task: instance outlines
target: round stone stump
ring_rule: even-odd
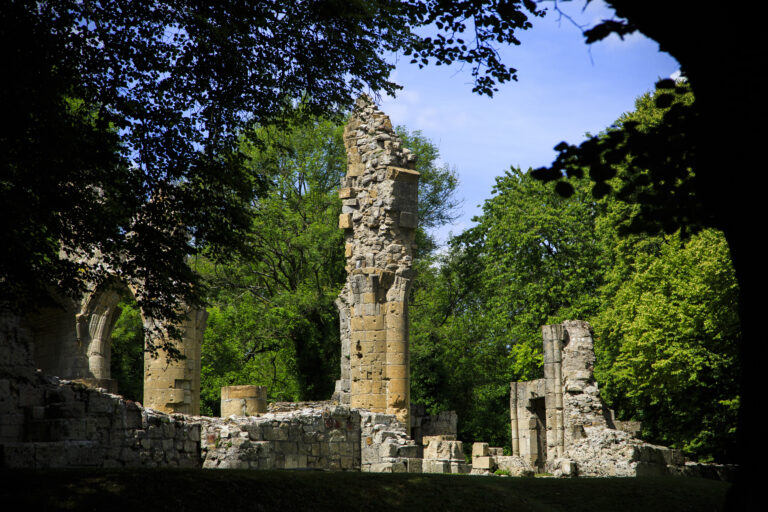
[[[227,386],[221,388],[221,417],[238,416],[250,416],[263,414],[267,412],[267,390],[266,386],[242,385],[238,386]]]

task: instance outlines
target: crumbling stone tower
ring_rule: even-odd
[[[405,426],[409,426],[410,397],[409,392],[408,314],[407,301],[413,277],[412,262],[418,203],[417,197],[419,173],[412,169],[416,157],[403,147],[387,116],[378,110],[369,97],[363,96],[357,100],[353,115],[345,128],[344,137],[348,160],[348,170],[340,189],[343,207],[338,226],[345,230],[345,249],[348,277],[337,302],[340,313],[342,349],[341,379],[337,384],[335,399],[356,408],[395,415]]]

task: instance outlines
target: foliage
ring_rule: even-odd
[[[436,259],[434,266],[420,269],[413,300],[411,338],[412,398],[425,403],[432,412],[451,408],[458,411],[460,436],[465,441],[484,441],[499,445],[509,445],[508,408],[509,382],[540,377],[541,365],[540,325],[589,315],[597,309],[595,293],[601,282],[601,254],[595,232],[596,205],[584,186],[579,197],[561,198],[550,187],[515,169],[496,179],[495,196],[487,200],[475,227],[452,239],[447,253]]]
[[[662,90],[638,98],[635,111],[625,114],[605,132],[594,136],[580,146],[563,148],[552,169],[564,168],[580,187],[584,170],[589,170],[593,196],[603,197],[608,191],[616,191],[602,201],[607,209],[598,221],[599,238],[608,262],[603,272],[605,283],[600,290],[601,309],[592,321],[597,336],[598,380],[605,385],[605,396],[621,416],[643,420],[645,436],[653,441],[682,448],[690,456],[704,459],[733,460],[736,412],[739,403],[737,346],[740,336],[737,283],[723,232],[701,229],[712,221],[700,209],[705,205],[696,194],[700,189],[691,159],[696,150],[681,143],[687,131],[695,123],[694,98],[688,84],[673,84],[674,94]],[[658,230],[668,231],[669,235],[651,235]],[[539,171],[538,177],[551,173],[551,169]],[[658,152],[659,147],[669,148],[669,152]],[[679,150],[678,158],[669,156]]]
[[[267,126],[255,130],[256,142],[244,142],[243,151],[250,156],[249,166],[269,183],[269,192],[263,197],[254,199],[250,210],[252,224],[248,234],[247,253],[226,265],[202,260],[196,266],[211,286],[211,309],[202,352],[204,405],[215,412],[221,385],[250,384],[267,386],[270,399],[287,400],[321,399],[330,396],[338,369],[339,339],[337,313],[334,302],[344,278],[343,234],[337,227],[340,202],[337,196],[339,181],[347,168],[340,126],[328,120],[296,121],[284,127]]]
[[[701,194],[701,174],[694,173],[696,147],[692,145],[691,136],[699,122],[696,106],[690,87],[684,82],[677,83],[672,80],[662,80],[657,85],[658,91],[653,97],[646,95],[637,100],[635,112],[622,117],[604,132],[588,139],[577,147],[563,142],[554,148],[560,152],[552,167],[534,170],[534,176],[546,181],[562,178],[562,168],[569,177],[582,178],[586,171],[593,182],[592,195],[597,198],[607,195],[616,187],[615,194],[618,199],[639,205],[639,210],[627,227],[633,232],[673,232],[679,229],[695,231],[706,225],[716,225],[715,211],[708,208]],[[572,185],[566,181],[558,181],[557,188],[562,195],[572,194]],[[662,152],[657,149],[661,147],[666,149]]]
[[[203,273],[211,287],[211,306],[203,349],[203,405],[215,413],[221,385],[240,384],[267,385],[271,399],[286,400],[324,399],[330,397],[339,369],[338,311],[334,303],[346,277],[342,230],[337,229],[340,207],[337,192],[340,180],[346,171],[346,157],[341,136],[342,127],[329,120],[302,121],[298,119],[288,125],[261,127],[256,132],[256,144],[249,142],[245,150],[251,157],[249,165],[269,183],[269,191],[265,196],[254,200],[251,211],[253,222],[249,235],[247,254],[228,264],[216,264],[200,259],[196,268]],[[438,149],[420,133],[399,127],[405,145],[416,154],[423,189],[429,191],[420,205],[421,239],[430,241],[426,228],[435,227],[453,218],[456,202],[453,197],[457,182],[455,171],[437,165]],[[427,255],[431,247],[427,242],[421,252]]]
[[[144,345],[145,333],[141,316],[141,312],[134,298],[128,294],[119,302],[120,315],[115,323],[111,336],[111,357],[110,366],[111,378],[117,381],[118,392],[127,399],[141,402],[143,398],[144,368]]]
[[[264,189],[261,175],[251,173],[239,141],[245,127],[283,122],[293,99],[302,98],[307,119],[320,114],[339,114],[364,89],[392,93],[399,87],[387,78],[395,65],[384,58],[400,52],[426,63],[431,56],[438,65],[456,61],[472,64],[478,92],[492,95],[493,84],[514,78],[514,70],[497,60],[494,41],[518,43],[513,31],[531,27],[525,12],[540,14],[531,0],[505,2],[497,14],[486,10],[497,2],[420,2],[380,0],[345,2],[242,1],[219,4],[189,0],[154,0],[149,2],[56,0],[42,2],[12,1],[0,13],[0,41],[3,69],[14,69],[12,78],[1,83],[0,99],[8,108],[0,135],[0,202],[4,207],[0,263],[1,301],[18,308],[38,302],[52,284],[76,294],[88,281],[97,283],[114,273],[140,290],[137,300],[146,317],[179,320],[180,303],[199,305],[204,291],[199,278],[183,262],[205,248],[208,259],[224,259],[248,246],[248,202]],[[419,36],[416,29],[434,23],[441,33],[435,38]],[[469,27],[475,35],[472,44],[455,36]],[[70,257],[59,258],[60,248]]]
[[[692,235],[679,232],[667,235],[631,234],[644,207],[609,196],[595,199],[588,178],[571,178],[572,193],[564,198],[554,187],[514,168],[498,179],[493,197],[487,200],[475,227],[452,239],[447,252],[433,259],[417,278],[412,311],[412,397],[427,404],[433,412],[445,409],[458,410],[460,435],[465,441],[481,440],[499,444],[508,444],[508,382],[541,377],[541,342],[539,326],[572,318],[586,319],[594,326],[598,366],[595,373],[604,396],[622,419],[640,419],[644,424],[644,436],[651,441],[682,448],[688,456],[705,460],[734,461],[735,417],[739,403],[737,346],[739,337],[738,288],[728,248],[722,232],[706,229]],[[595,137],[598,142],[626,123],[634,123],[635,129],[648,131],[666,115],[650,94],[639,98],[636,111],[623,115],[614,128]],[[628,170],[620,166],[609,186],[618,187]],[[688,91],[677,101],[693,102]]]
[[[644,427],[643,436],[651,441],[683,449],[688,456],[705,460],[732,461],[735,438],[736,413],[739,404],[737,343],[740,333],[738,310],[738,289],[726,242],[721,232],[705,229],[684,242],[679,233],[663,236],[636,236],[620,239],[621,243],[613,248],[615,258],[622,261],[607,274],[607,283],[602,290],[604,305],[592,322],[595,327],[597,359],[596,373],[604,397],[616,408],[618,416],[641,420]]]

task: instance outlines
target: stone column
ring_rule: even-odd
[[[239,386],[227,386],[221,388],[221,409],[220,413],[221,417],[228,417],[232,415],[239,416],[247,416],[260,415],[267,412],[267,386],[243,385]]]
[[[353,115],[345,128],[344,137],[348,160],[348,169],[339,192],[343,205],[338,227],[345,230],[345,250],[348,278],[338,300],[342,337],[342,379],[337,385],[336,399],[355,407],[394,415],[409,429],[408,293],[413,279],[412,255],[417,217],[417,193],[419,174],[412,169],[415,158],[408,150],[402,147],[388,117],[379,111],[366,95],[357,100]]]
[[[563,395],[562,364],[562,349],[564,338],[564,330],[561,324],[542,326],[545,384],[546,393],[547,427],[547,444],[548,458],[554,458],[563,456],[564,442]]]
[[[511,433],[511,441],[512,455],[520,455],[519,438],[518,411],[517,412],[518,400],[517,394],[518,390],[518,382],[510,382],[510,411]]]
[[[602,427],[607,428],[608,424],[606,418],[608,412],[603,403],[593,373],[595,362],[595,357],[591,326],[587,322],[579,320],[568,320],[563,323],[566,342],[563,349],[562,377],[564,393],[564,413],[567,424],[570,428],[566,430],[566,445],[580,438],[584,427]]]
[[[182,325],[182,339],[175,341],[175,345],[185,358],[175,361],[168,361],[165,351],[159,350],[155,358],[145,351],[144,364],[145,371],[144,386],[144,406],[166,413],[177,413],[198,415],[200,410],[200,353],[203,335],[207,319],[207,310],[188,308],[186,319]]]

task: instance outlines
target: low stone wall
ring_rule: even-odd
[[[361,465],[360,432],[360,413],[345,406],[323,406],[319,407],[307,407],[287,412],[267,413],[260,417],[198,418],[202,426],[202,444],[201,449],[202,467],[209,468],[258,469],[298,469],[359,470]]]
[[[422,473],[421,448],[408,435],[405,428],[394,415],[361,411],[361,472],[375,472],[394,473],[401,472]]]
[[[517,456],[505,456],[501,447],[489,447],[488,443],[476,442],[472,448],[472,467],[471,474],[476,475],[490,475],[499,470],[510,476],[533,476],[535,467],[534,469],[523,457]]]
[[[134,402],[78,384],[38,374],[31,379],[7,378],[0,380],[0,467],[13,468],[136,467],[197,467],[199,463],[200,426],[189,418],[179,415],[171,416],[141,407]]]
[[[435,436],[424,436],[423,441],[424,450],[423,473],[463,474],[467,474],[471,472],[472,466],[466,462],[463,450],[463,442],[456,440],[455,435],[439,435]]]
[[[196,467],[199,463],[200,428],[191,418],[179,415],[171,416],[140,407],[137,403],[77,383],[46,376],[36,369],[32,359],[32,335],[15,314],[0,309],[0,468],[62,468],[85,467],[160,466]]]
[[[415,403],[411,405],[411,438],[418,444],[422,444],[423,437],[428,436],[456,436],[458,419],[457,415],[455,411],[443,411],[434,415],[430,415],[426,413],[426,407],[422,404]]]

